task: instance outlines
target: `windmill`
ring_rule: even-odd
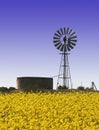
[[[65,28],[66,27],[62,28],[59,29],[59,31],[58,29],[54,35],[53,39],[54,45],[61,53],[60,52],[61,56],[61,59],[59,71],[57,83],[57,87],[62,86],[64,89],[64,87],[67,88],[71,87],[72,89],[72,83],[71,79],[70,70],[68,56],[70,53],[67,52],[69,52],[73,49],[76,44],[77,40],[76,38],[77,38],[75,31],[74,33],[73,30],[68,28],[69,27]]]

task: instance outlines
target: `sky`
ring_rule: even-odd
[[[68,27],[72,29],[76,32],[77,38],[77,43],[74,49],[70,50],[69,60],[70,70],[72,79],[73,87],[75,88],[78,86],[82,85],[86,87],[90,87],[93,80],[99,90],[99,58],[98,60],[99,52],[99,0],[0,0],[0,86],[11,87],[16,87],[16,81],[17,77],[52,77],[58,75],[60,62],[61,58],[59,50],[54,47],[53,38],[55,32],[59,29],[64,27]],[[53,78],[54,82],[54,90],[56,87],[57,76],[56,78]]]

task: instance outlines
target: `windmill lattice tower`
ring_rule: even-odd
[[[63,27],[65,28],[60,28],[59,31],[58,29],[54,35],[53,39],[54,45],[60,52],[61,50],[61,60],[60,65],[58,78],[57,83],[57,87],[61,86],[66,88],[70,88],[71,87],[72,89],[72,84],[70,70],[68,56],[70,53],[67,53],[72,50],[70,49],[73,49],[76,44],[77,40],[76,38],[77,38],[76,34],[74,33],[72,29],[67,28]]]

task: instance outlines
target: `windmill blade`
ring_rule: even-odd
[[[64,51],[64,44],[62,44],[60,51]]]
[[[57,32],[60,36],[62,35],[60,31],[58,29]]]
[[[71,49],[68,43],[67,45],[67,50],[70,51]]]
[[[70,39],[72,39],[77,38],[76,34],[75,36],[70,37]]]
[[[62,43],[60,42],[54,44],[56,47]]]
[[[64,34],[66,34],[66,28],[64,26]]]
[[[53,35],[56,36],[60,38],[60,35],[56,33]]]
[[[65,44],[63,44],[62,50],[63,52],[67,52],[67,45]]]
[[[74,46],[76,45],[76,44],[72,42],[69,43]]]
[[[75,48],[70,44],[67,45],[72,49]]]
[[[77,42],[77,40],[71,40],[71,42]]]
[[[72,29],[69,29],[71,30],[67,33],[70,35],[72,31]]]
[[[57,37],[53,37],[54,40],[59,40],[61,39]]]
[[[74,40],[69,37],[68,39],[68,43],[69,45],[72,41],[73,43],[78,41],[76,39]]]
[[[60,30],[63,36],[64,33],[62,28],[60,28]]]
[[[74,31],[70,36],[70,37],[74,35],[75,33]]]
[[[71,40],[69,36],[68,40],[68,44],[70,44]]]
[[[69,28],[67,26],[67,35],[69,32]]]
[[[62,45],[62,43],[56,48],[59,49],[60,49]]]
[[[56,43],[61,41],[60,40],[55,40],[52,42]]]

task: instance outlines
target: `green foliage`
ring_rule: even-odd
[[[58,87],[59,91],[61,89],[68,89],[68,87],[64,86],[59,85],[61,86]]]
[[[79,90],[84,90],[86,89],[82,86],[80,86],[76,89]]]
[[[7,92],[8,90],[8,88],[6,87],[0,87],[0,92]]]
[[[11,87],[8,89],[10,92],[16,90],[16,88],[12,87]]]
[[[9,88],[5,87],[0,87],[0,92],[5,93],[11,92],[16,90],[16,88],[12,87]]]

